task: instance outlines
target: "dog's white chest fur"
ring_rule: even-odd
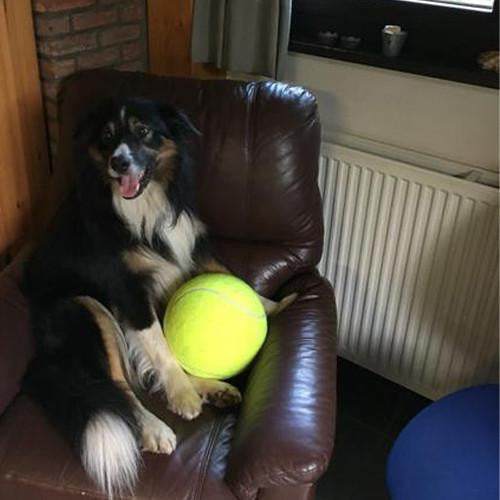
[[[159,221],[167,216],[170,208],[162,188],[158,183],[152,181],[136,199],[124,199],[120,194],[116,185],[113,185],[113,204],[117,213],[128,226],[131,232],[139,239],[145,238],[150,244],[153,237],[155,228]]]
[[[183,212],[179,216],[175,222],[170,205],[161,186],[152,180],[142,194],[135,199],[129,200],[122,198],[116,190],[113,194],[113,203],[118,214],[126,223],[133,234],[139,239],[144,238],[151,246],[155,235],[170,248],[177,262],[185,271],[192,267],[191,255],[196,241],[197,236],[205,232],[204,225],[195,217]]]
[[[146,271],[152,274],[155,281],[155,295],[161,295],[181,280],[182,276],[190,272],[194,265],[192,255],[197,237],[205,232],[205,227],[196,217],[182,212],[176,220],[163,190],[156,182],[152,181],[140,196],[132,200],[123,199],[118,192],[113,192],[113,203],[118,214],[128,226],[130,231],[139,239],[146,241],[147,246],[142,246],[136,250],[128,253],[126,257],[131,267],[138,271]],[[170,250],[172,259],[167,256],[161,256],[152,249],[152,244],[155,237],[160,239]]]

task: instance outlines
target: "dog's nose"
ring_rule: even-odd
[[[128,169],[130,166],[130,160],[125,156],[121,154],[117,155],[115,155],[111,157],[110,162],[111,168],[115,171],[120,174],[124,174]]]

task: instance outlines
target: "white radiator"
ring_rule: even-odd
[[[322,194],[325,225],[324,255],[318,269],[331,281],[336,293],[339,325],[339,354],[421,394],[434,399],[462,387],[498,379],[498,189],[340,146],[324,143],[320,165],[319,183]]]

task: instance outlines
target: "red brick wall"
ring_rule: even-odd
[[[146,0],[32,0],[39,62],[44,98],[46,119],[50,140],[51,151],[53,155],[57,148],[57,95],[59,84],[64,77],[81,70],[100,67],[104,67],[135,71],[147,69],[147,45]]]

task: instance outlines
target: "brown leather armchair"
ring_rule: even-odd
[[[335,345],[336,316],[332,288],[314,269],[321,255],[323,234],[320,198],[316,180],[320,138],[320,128],[314,96],[304,89],[271,82],[204,81],[155,77],[144,74],[97,70],[70,77],[61,94],[60,152],[54,169],[66,169],[71,161],[71,138],[78,116],[93,102],[105,95],[140,95],[171,103],[185,110],[201,132],[193,153],[198,171],[199,209],[212,232],[219,257],[231,270],[253,285],[262,294],[271,297],[298,291],[298,300],[270,322],[267,341],[244,379],[242,407],[222,411],[207,405],[198,419],[187,423],[165,411],[163,402],[155,400],[149,403],[177,432],[179,446],[172,456],[145,454],[135,498],[180,500],[269,499],[301,500],[314,498],[314,485],[329,463],[334,441],[336,392]],[[20,381],[33,349],[25,301],[18,287],[20,266],[13,264],[0,275],[0,496],[1,500],[92,498],[103,498],[85,476],[78,459],[35,404],[20,392]]]

